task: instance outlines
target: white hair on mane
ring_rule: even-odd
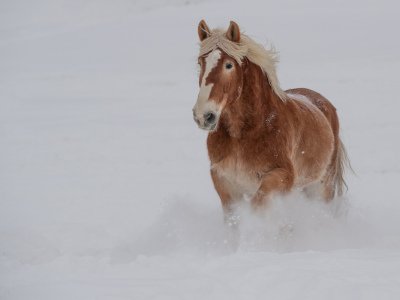
[[[234,59],[240,64],[242,63],[242,59],[245,57],[261,68],[266,75],[269,81],[271,87],[277,96],[284,101],[287,97],[286,93],[281,89],[279,83],[276,72],[276,64],[278,61],[278,55],[274,48],[268,49],[259,44],[246,35],[241,33],[239,43],[231,42],[226,36],[224,31],[220,29],[215,29],[208,33],[209,37],[203,40],[200,44],[200,56],[219,48]]]

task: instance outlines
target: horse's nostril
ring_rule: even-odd
[[[210,112],[209,112],[205,114],[204,115],[204,119],[207,124],[211,124],[215,123],[216,117],[214,113]]]
[[[199,119],[194,115],[196,114],[193,114],[193,118],[195,122],[199,125],[200,123]]]

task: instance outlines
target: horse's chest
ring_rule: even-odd
[[[251,169],[238,159],[232,157],[228,157],[221,161],[212,165],[212,169],[216,170],[218,175],[223,179],[232,193],[239,195],[247,195],[251,196],[255,194],[258,189],[260,183],[259,177],[256,171]]]

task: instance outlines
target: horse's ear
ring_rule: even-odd
[[[239,27],[237,23],[233,21],[230,21],[230,25],[226,33],[226,37],[233,42],[237,42],[236,43],[240,41],[240,31]]]
[[[202,20],[199,22],[198,29],[198,33],[200,41],[202,41],[207,38],[209,37],[211,32],[209,28],[204,20]]]

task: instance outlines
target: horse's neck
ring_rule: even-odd
[[[245,134],[257,135],[265,127],[266,117],[270,113],[278,110],[279,103],[278,98],[269,85],[267,77],[259,67],[250,62],[244,74],[243,89],[241,97],[226,107],[225,112],[224,124],[230,136],[236,138],[240,138]]]

